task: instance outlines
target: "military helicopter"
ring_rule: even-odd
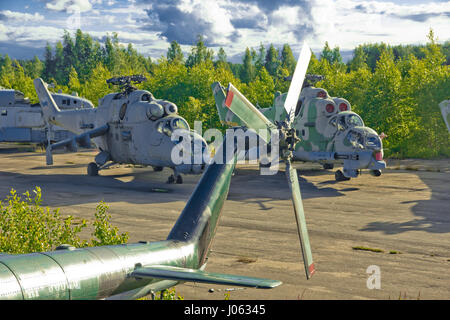
[[[450,134],[450,100],[443,100],[439,105],[445,123]]]
[[[29,99],[20,90],[0,88],[0,142],[24,142],[45,144],[49,140],[54,142],[66,139],[75,135],[71,132],[60,127],[54,126],[49,130],[45,123],[39,103],[32,104]],[[94,108],[91,102],[86,99],[79,97],[75,92],[71,95],[58,92],[51,95],[60,109],[90,108]]]
[[[251,277],[208,272],[204,271],[221,212],[229,191],[232,176],[240,150],[234,135],[228,136],[228,131],[212,162],[207,167],[186,205],[165,241],[94,247],[76,248],[66,245],[60,245],[55,251],[38,253],[11,255],[6,254],[0,255],[0,299],[134,299],[169,288],[181,282],[199,282],[260,288],[273,288],[280,285],[281,281]],[[286,163],[286,174],[291,193],[307,279],[314,275],[315,269],[312,257],[297,173],[291,164],[292,154],[297,137],[290,116],[276,126],[244,98],[231,84],[227,94],[227,105],[246,125],[251,130],[261,129],[270,132],[278,132],[281,160]],[[301,70],[295,72],[301,80],[292,83],[286,101],[287,114],[292,114],[303,81]],[[311,54],[302,50],[300,65],[307,65]],[[267,142],[273,139],[262,133],[261,137]],[[228,141],[231,141],[232,148],[228,148]]]
[[[332,169],[336,163],[343,163],[343,171],[337,170],[335,174],[336,181],[345,181],[358,176],[362,169],[369,169],[372,176],[381,176],[381,170],[385,168],[386,164],[383,160],[382,136],[378,135],[374,130],[365,126],[360,116],[351,110],[351,105],[347,100],[342,98],[330,97],[325,89],[313,87],[308,81],[322,80],[321,76],[313,75],[306,75],[301,92],[296,103],[292,126],[301,139],[296,145],[293,154],[293,161],[316,162],[321,163],[325,169]],[[242,121],[226,106],[225,100],[226,96],[224,87],[217,81],[212,87],[219,116],[222,123],[231,126],[242,125]],[[284,105],[288,95],[276,92],[272,108],[259,109],[271,122],[276,124],[287,116]]]
[[[171,151],[180,141],[171,139],[172,132],[177,129],[185,130],[192,141],[200,141],[201,152],[207,151],[207,145],[202,137],[190,129],[187,121],[177,114],[177,106],[171,102],[154,98],[149,91],[137,89],[130,84],[146,81],[145,77],[138,75],[112,78],[106,82],[120,87],[121,92],[109,94],[100,99],[98,107],[93,109],[63,110],[59,109],[42,79],[35,79],[34,83],[42,108],[44,118],[48,123],[60,126],[74,132],[76,136],[48,146],[46,150],[46,161],[48,166],[53,163],[52,154],[53,149],[65,147],[70,151],[75,152],[78,146],[85,147],[90,147],[92,141],[100,151],[95,158],[95,162],[88,163],[87,172],[89,176],[97,176],[99,171],[109,167],[114,164],[139,164],[153,167],[155,171],[160,171],[165,167],[170,167],[174,172],[168,179],[168,183],[182,183],[182,174],[198,174],[204,169],[205,163],[195,164],[175,164],[171,158]]]

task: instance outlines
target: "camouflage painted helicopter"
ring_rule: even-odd
[[[0,299],[135,299],[156,291],[164,290],[181,282],[198,282],[264,288],[271,288],[281,285],[280,281],[250,277],[206,272],[204,270],[223,206],[229,191],[231,179],[240,150],[233,134],[230,138],[227,133],[212,162],[208,166],[178,219],[165,241],[108,246],[82,248],[78,249],[67,245],[60,245],[56,251],[15,255],[0,255]],[[286,175],[291,194],[306,274],[308,280],[315,272],[311,251],[297,173],[291,164],[293,149],[298,139],[292,125],[292,117],[287,117],[283,122],[276,126],[246,100],[234,87],[230,86],[227,94],[226,105],[252,130],[259,129],[258,134],[269,143],[275,130],[278,134],[281,159],[286,163]],[[304,66],[295,72],[297,81],[292,81],[285,104],[288,115],[292,116],[310,57],[309,50],[303,50],[298,64]],[[228,148],[228,140],[233,148]]]
[[[443,100],[439,105],[445,123],[450,134],[450,100]]]
[[[139,83],[146,80],[143,76],[135,75],[108,79],[107,83],[120,86],[121,92],[109,94],[100,99],[98,107],[91,109],[60,110],[49,92],[45,83],[39,78],[34,80],[34,85],[40,101],[45,120],[50,124],[58,125],[75,133],[75,137],[49,145],[46,150],[47,165],[53,164],[52,150],[64,147],[70,151],[75,152],[78,146],[90,147],[92,141],[100,151],[95,158],[95,162],[88,163],[87,171],[88,175],[97,176],[99,171],[115,164],[139,164],[153,167],[155,171],[160,171],[165,167],[171,168],[174,172],[168,179],[168,183],[182,183],[181,173],[188,174],[198,174],[204,169],[205,163],[195,164],[175,164],[171,158],[172,148],[180,142],[171,140],[172,132],[177,129],[185,130],[193,141],[202,141],[193,145],[193,148],[200,146],[204,151],[208,146],[201,136],[190,130],[188,122],[177,114],[177,106],[171,102],[154,98],[150,92],[143,90],[138,90],[130,83]]]
[[[306,75],[300,95],[296,103],[292,126],[301,140],[296,144],[293,156],[294,161],[317,162],[322,164],[325,169],[332,169],[336,163],[343,163],[343,171],[337,170],[335,174],[336,181],[344,181],[356,177],[360,174],[361,169],[369,169],[372,176],[381,176],[381,170],[385,168],[386,164],[383,160],[382,136],[378,135],[374,130],[365,126],[360,116],[351,110],[350,102],[342,98],[330,97],[325,89],[312,87],[308,81],[315,80],[320,80],[320,76]],[[222,124],[233,126],[239,126],[244,123],[226,106],[225,100],[226,96],[225,89],[217,81],[212,86],[218,112]],[[284,105],[288,94],[276,92],[272,107],[259,110],[275,125],[287,117]]]

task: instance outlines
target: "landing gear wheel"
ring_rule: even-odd
[[[167,183],[170,184],[174,183],[175,182],[175,178],[174,175],[172,175],[168,177]]]
[[[182,176],[180,175],[178,175],[176,179],[176,183],[178,184],[182,184],[183,182]]]
[[[335,177],[336,181],[340,182],[341,181],[347,181],[351,179],[346,177],[345,177],[341,170],[337,170],[335,173]]]
[[[98,166],[95,162],[90,162],[87,168],[87,174],[90,176],[98,176],[99,167]]]
[[[153,169],[155,172],[158,172],[163,170],[163,167],[158,166],[154,166]]]
[[[327,163],[323,164],[323,168],[326,170],[329,170],[334,168],[334,164],[330,164]]]

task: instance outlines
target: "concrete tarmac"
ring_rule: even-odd
[[[408,160],[391,160],[381,177],[373,177],[367,173],[346,182],[335,182],[333,170],[322,170],[318,164],[298,164],[300,183],[316,271],[312,279],[306,281],[289,190],[283,168],[274,176],[260,175],[257,165],[239,165],[232,180],[229,196],[223,211],[206,270],[211,271],[281,280],[284,284],[274,289],[266,290],[187,283],[176,287],[177,294],[187,299],[224,299],[226,295],[233,299],[450,299],[450,159],[434,161]],[[98,177],[86,176],[86,164],[93,161],[96,151],[85,150],[69,154],[54,154],[54,166],[45,166],[45,153],[32,151],[28,145],[0,144],[0,199],[5,199],[12,187],[20,193],[41,186],[44,206],[61,209],[59,213],[93,221],[96,205],[105,200],[112,216],[112,224],[130,235],[129,242],[162,240],[166,238],[197,182],[200,176],[184,176],[184,184],[167,185],[166,180],[172,171],[166,168],[161,172],[155,172],[151,169],[125,165],[101,171]],[[85,229],[83,237],[90,238],[90,231]]]

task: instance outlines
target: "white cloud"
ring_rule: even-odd
[[[37,13],[37,12],[33,14],[18,12],[16,12],[8,10],[4,10],[0,11],[0,21],[17,22],[21,22],[42,21],[44,18],[41,14]]]
[[[92,8],[92,4],[98,4],[102,1],[90,0],[51,0],[47,2],[46,7],[47,9],[57,11],[66,11],[67,13],[82,12],[86,12],[91,10]]]
[[[52,43],[60,40],[63,35],[64,30],[59,28],[44,26],[8,26],[0,25],[0,41],[14,41],[15,43],[28,44],[34,43],[35,44],[39,42],[43,47],[47,41]]]

